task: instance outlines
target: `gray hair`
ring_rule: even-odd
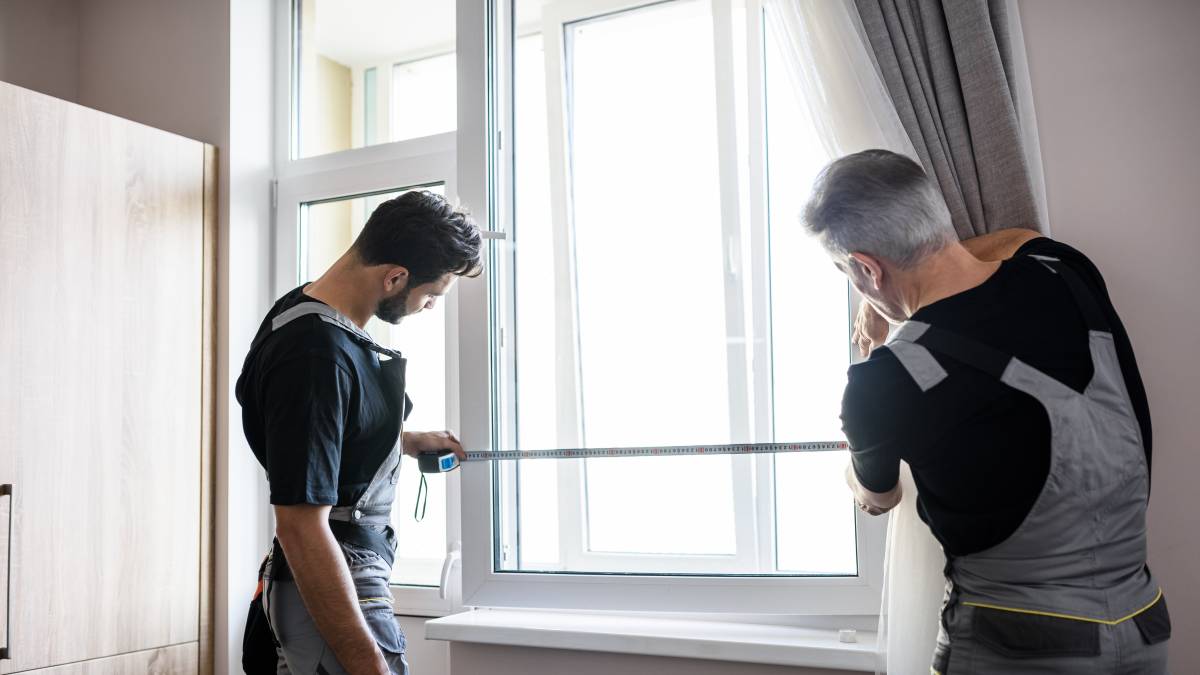
[[[949,211],[939,190],[919,165],[908,157],[885,150],[873,149],[845,156],[830,163],[817,178],[812,195],[803,212],[802,223],[809,234],[817,237],[828,252],[844,261],[852,252],[860,252],[885,259],[903,268],[908,268],[957,239]]]

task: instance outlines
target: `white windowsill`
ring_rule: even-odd
[[[426,639],[445,641],[621,653],[820,668],[830,668],[873,672],[876,662],[876,633],[858,631],[856,643],[840,643],[838,631],[751,623],[675,619],[629,615],[610,615],[534,610],[477,609],[426,622]]]

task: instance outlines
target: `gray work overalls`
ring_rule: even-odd
[[[1012,535],[991,549],[963,556],[947,556],[947,590],[932,669],[935,674],[998,673],[1165,673],[1170,624],[1161,590],[1146,566],[1146,509],[1149,493],[1149,477],[1140,427],[1128,394],[1108,321],[1088,289],[1070,269],[1054,258],[1039,257],[1051,283],[1065,283],[1088,325],[1094,376],[1082,394],[1011,356],[970,339],[913,320],[901,325],[887,345],[924,392],[948,377],[930,351],[992,375],[1010,387],[1034,397],[1047,411],[1051,428],[1051,456],[1048,477],[1030,512]]]
[[[272,332],[303,316],[314,315],[352,334],[356,342],[389,359],[380,361],[380,371],[385,380],[385,390],[390,392],[388,408],[396,422],[396,443],[375,472],[365,492],[353,506],[334,506],[329,513],[330,528],[343,551],[364,617],[392,672],[397,675],[407,675],[406,640],[393,615],[390,578],[396,543],[390,520],[402,454],[402,426],[412,407],[405,393],[405,360],[400,353],[380,346],[364,331],[343,315],[323,303],[302,302],[282,312],[273,319]],[[263,606],[277,642],[278,675],[338,675],[346,672],[318,631],[303,602],[276,539],[264,567]]]

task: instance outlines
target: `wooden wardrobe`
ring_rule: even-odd
[[[0,486],[0,533],[0,673],[83,675],[212,672],[212,495],[214,420],[215,151],[208,145],[0,82]]]

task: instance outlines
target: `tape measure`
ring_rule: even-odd
[[[731,455],[790,453],[846,450],[850,447],[846,441],[827,441],[821,442],[768,443],[709,445],[689,445],[648,447],[584,448],[529,450],[467,451],[465,461],[507,461],[531,459],[574,459],[632,457]],[[460,464],[459,458],[449,451],[421,453],[417,458],[421,473],[444,473],[456,469]]]

